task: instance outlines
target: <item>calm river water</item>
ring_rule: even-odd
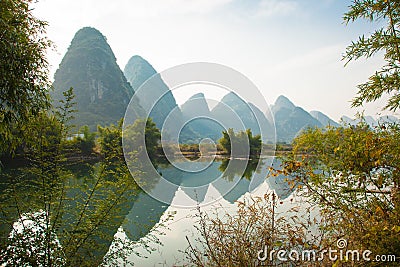
[[[185,256],[183,252],[188,246],[186,236],[191,240],[195,239],[197,234],[194,227],[196,210],[195,206],[200,206],[203,211],[215,211],[217,207],[223,207],[225,211],[234,214],[236,207],[235,202],[249,195],[262,196],[266,193],[274,191],[279,199],[278,208],[281,212],[290,209],[293,205],[297,205],[292,191],[285,180],[284,176],[271,177],[265,178],[270,166],[279,167],[279,162],[273,157],[267,157],[260,160],[250,160],[248,164],[244,160],[232,159],[215,160],[206,164],[201,161],[189,161],[178,165],[185,169],[184,163],[190,166],[191,171],[183,171],[172,164],[158,166],[158,172],[167,180],[176,185],[176,190],[170,190],[161,183],[154,183],[148,193],[142,192],[131,199],[127,209],[123,210],[124,214],[124,219],[118,222],[114,229],[108,229],[115,237],[139,243],[144,241],[153,251],[149,252],[141,246],[136,247],[134,251],[127,251],[129,260],[137,266],[169,266],[178,265],[182,266],[185,262]],[[86,164],[74,166],[72,172],[74,174],[69,182],[70,185],[78,185],[80,189],[68,194],[80,193],[92,183],[91,175],[96,172]],[[7,238],[10,229],[3,224],[0,229],[2,238]],[[12,185],[4,179],[0,189],[5,193]],[[115,245],[113,241],[107,251],[99,251],[99,255],[114,252]],[[169,203],[162,203],[151,196],[163,196],[162,199],[168,199]],[[21,198],[28,197],[32,192],[21,190]],[[167,220],[168,215],[174,216]],[[164,222],[162,227],[160,222]]]

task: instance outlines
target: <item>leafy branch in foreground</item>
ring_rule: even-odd
[[[50,106],[48,91],[51,86],[48,76],[48,63],[46,57],[46,50],[51,47],[51,43],[45,35],[47,23],[34,17],[30,5],[34,0],[2,0],[0,3],[0,138],[1,146],[5,146],[10,147],[10,150],[15,150],[17,143],[13,134],[13,130],[26,122],[32,115],[36,115]]]
[[[321,216],[326,219],[325,229],[327,243],[344,237],[352,248],[371,250],[376,255],[391,255],[400,256],[400,229],[399,225],[400,215],[400,154],[398,142],[400,136],[399,125],[387,125],[381,128],[372,129],[365,125],[361,124],[354,127],[345,127],[321,129],[310,129],[304,132],[293,141],[293,153],[283,158],[282,169],[274,172],[286,175],[294,179],[291,183],[293,187],[301,187],[300,193],[312,203],[318,204],[321,210]],[[365,266],[369,265],[374,266],[374,262],[362,262]],[[384,266],[391,266],[389,262]]]
[[[368,81],[358,86],[359,90],[357,95],[354,99],[352,104],[354,107],[361,106],[366,102],[373,102],[385,95],[389,95],[389,98],[384,108],[395,111],[400,107],[400,95],[399,91],[400,85],[400,38],[399,34],[400,24],[400,2],[392,0],[355,0],[348,11],[344,16],[344,20],[346,24],[361,19],[366,19],[372,22],[383,22],[386,26],[378,28],[374,33],[367,37],[363,35],[359,37],[359,39],[348,46],[343,57],[347,64],[351,61],[356,60],[362,57],[370,58],[379,52],[383,51],[386,64],[379,70],[375,74],[370,77]]]
[[[30,134],[30,139],[26,140],[29,165],[19,170],[10,170],[8,175],[1,173],[3,179],[8,179],[7,187],[1,195],[0,209],[2,214],[0,218],[2,233],[0,262],[6,266],[24,265],[29,266],[92,266],[102,264],[111,244],[117,242],[114,237],[131,208],[136,197],[141,191],[132,177],[122,157],[122,134],[121,125],[109,127],[100,133],[100,143],[104,156],[103,161],[88,167],[91,171],[90,177],[82,177],[72,172],[65,156],[65,149],[68,144],[66,138],[68,134],[68,128],[64,125],[71,116],[73,109],[73,94],[72,89],[66,93],[62,108],[55,114],[43,113],[31,119],[26,128]],[[136,246],[127,247],[123,254],[129,255]],[[107,256],[107,261],[113,258]]]

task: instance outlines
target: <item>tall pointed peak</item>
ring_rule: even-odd
[[[114,53],[113,52],[107,41],[106,37],[97,29],[92,27],[84,27],[77,31],[70,45],[69,50],[79,48],[96,49],[100,47],[108,54],[112,56],[113,59],[115,59]]]
[[[147,68],[153,70],[154,73],[156,73],[156,72],[152,65],[146,60],[142,57],[138,55],[135,55],[131,57],[125,67],[124,71],[126,71],[127,68],[138,67],[142,67]]]
[[[235,99],[239,98],[239,97],[236,93],[231,91],[232,92],[227,93],[222,99],[222,100]]]
[[[188,99],[193,99],[204,98],[205,100],[205,96],[204,93],[200,93],[202,92],[195,94]]]
[[[280,107],[284,107],[290,109],[294,109],[296,106],[286,97],[282,95],[280,95],[275,102],[274,106],[277,108]]]
[[[203,93],[197,93],[189,98],[181,107],[181,110],[184,115],[184,117],[187,117],[199,115],[199,114],[204,116],[209,115],[209,108],[204,95]]]
[[[107,125],[111,123],[115,123],[124,116],[126,108],[134,92],[124,76],[116,61],[114,54],[106,39],[100,31],[91,27],[86,27],[77,31],[58,69],[55,74],[53,86],[54,90],[51,95],[55,104],[63,97],[63,92],[73,86],[75,95],[77,114],[73,123],[77,126],[87,125],[94,131],[98,124],[103,125]]]
[[[101,32],[97,29],[92,27],[84,27],[82,28],[76,32],[74,39],[75,40],[84,39],[88,39],[86,38],[91,37],[95,38],[100,37],[105,39],[105,38]]]
[[[224,96],[221,100],[220,102],[221,102],[228,105],[241,105],[246,104],[246,100],[245,102],[239,95],[234,92],[230,92]]]
[[[157,73],[157,72],[150,63],[140,56],[139,55],[135,55],[130,58],[124,69],[124,74],[128,81],[131,85],[135,91],[148,79],[152,76]]]

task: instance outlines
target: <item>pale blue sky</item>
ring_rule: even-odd
[[[50,52],[49,57],[52,67],[52,74],[56,70],[76,31],[85,26],[95,27],[105,35],[116,56],[118,63],[122,70],[131,56],[138,54],[147,60],[159,71],[184,63],[200,61],[216,62],[234,68],[250,78],[259,88],[268,103],[273,103],[281,93],[306,110],[320,110],[336,120],[342,115],[353,116],[356,111],[350,108],[349,100],[357,93],[356,84],[365,81],[383,62],[378,58],[351,64],[345,68],[341,58],[346,46],[359,35],[371,33],[376,26],[367,22],[355,23],[345,26],[342,21],[342,17],[351,1],[337,0],[170,0],[87,0],[83,1],[67,0],[41,0],[35,6],[35,13],[41,18],[49,22],[48,34],[57,46],[57,52]],[[184,102],[192,92],[187,92],[176,95],[178,103]],[[377,104],[368,106],[367,113],[373,115],[379,111]],[[210,90],[205,95],[210,98],[219,98],[218,94],[213,95]]]

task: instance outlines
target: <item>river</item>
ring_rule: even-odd
[[[225,211],[234,214],[236,207],[235,202],[249,195],[260,196],[273,191],[279,198],[278,207],[281,212],[289,209],[301,200],[292,201],[295,197],[284,176],[266,177],[270,166],[279,167],[279,162],[273,157],[267,157],[260,160],[250,160],[247,165],[245,160],[233,159],[214,160],[206,166],[203,161],[187,161],[192,170],[202,170],[189,172],[178,168],[173,164],[160,164],[157,170],[162,177],[176,185],[176,190],[167,190],[161,182],[157,182],[146,192],[141,191],[129,199],[129,203],[121,208],[122,219],[113,222],[114,227],[107,228],[110,237],[114,236],[114,241],[108,240],[108,249],[99,249],[95,252],[101,257],[112,255],[117,249],[117,240],[124,240],[139,244],[146,244],[146,246],[138,245],[123,252],[127,259],[136,266],[169,266],[185,264],[185,256],[183,252],[188,246],[186,237],[194,241],[197,234],[194,227],[196,210],[198,206],[205,212],[216,210],[216,208],[223,207]],[[73,175],[70,179],[69,184],[76,185],[68,194],[72,195],[85,193],[83,188],[89,188],[93,181],[92,177],[97,165],[82,164],[71,167]],[[3,193],[13,186],[9,180],[3,178],[1,189]],[[2,238],[6,238],[9,234],[10,228],[3,223],[1,229]],[[21,188],[19,198],[29,198],[30,192]],[[7,173],[18,173],[15,169]],[[164,200],[164,202],[157,200],[151,196]]]

